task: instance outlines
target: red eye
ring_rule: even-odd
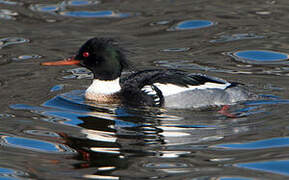
[[[89,56],[89,52],[84,52],[82,53],[83,57],[88,57]]]

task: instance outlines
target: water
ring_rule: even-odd
[[[249,1],[180,1],[166,0],[132,1],[128,0],[118,1],[79,0],[65,1],[30,1],[0,0],[0,98],[0,179],[195,179],[245,180],[256,179],[288,179],[289,169],[288,111],[289,97],[288,77],[289,73],[288,60],[289,49],[288,18],[289,4],[287,0]],[[82,43],[94,36],[115,38],[126,51],[128,57],[135,67],[140,69],[154,67],[180,68],[192,72],[203,73],[246,84],[254,92],[263,98],[259,100],[241,103],[230,107],[227,113],[219,112],[220,108],[215,108],[200,110],[189,109],[181,110],[150,108],[130,108],[114,104],[110,105],[87,102],[83,97],[84,90],[90,84],[92,76],[89,71],[78,67],[41,67],[40,62],[62,59],[74,55]]]

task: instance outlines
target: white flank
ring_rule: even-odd
[[[92,84],[90,85],[86,91],[86,93],[92,94],[107,95],[111,95],[115,93],[120,91],[121,89],[119,82],[119,78],[118,78],[114,80],[102,80],[94,79]]]
[[[202,85],[198,85],[185,87],[181,87],[173,84],[167,84],[155,83],[154,85],[162,91],[163,96],[167,96],[172,95],[186,91],[200,89],[198,90],[205,89],[224,89],[231,85],[230,83],[221,84],[208,82]]]

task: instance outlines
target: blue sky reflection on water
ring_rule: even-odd
[[[250,142],[241,143],[223,144],[216,145],[215,147],[220,148],[224,148],[230,150],[247,150],[260,149],[271,148],[288,147],[289,145],[289,138],[287,137],[277,137],[279,138],[275,138],[269,139],[261,140]]]
[[[18,180],[20,177],[18,176],[22,176],[22,177],[25,176],[25,172],[19,171],[21,170],[16,170],[8,168],[0,167],[0,180]]]
[[[175,26],[168,30],[171,30],[169,31],[179,30],[183,30],[196,29],[208,27],[214,25],[214,23],[210,21],[206,20],[185,20],[187,21],[183,21],[179,23]]]
[[[109,11],[65,11],[60,13],[60,15],[73,17],[86,18],[99,18],[112,17],[118,18],[116,17],[122,18],[130,16],[130,14],[128,13],[118,13],[111,11],[107,10]]]
[[[289,176],[289,160],[274,160],[270,161],[257,162],[247,163],[243,163],[235,164],[235,166],[243,168],[248,168],[248,169],[264,171],[274,173],[285,175]]]
[[[272,51],[258,50],[248,50],[244,51],[238,51],[233,54],[239,58],[245,59],[250,61],[276,61],[285,60],[289,58],[289,56],[286,54]]]
[[[112,1],[90,0],[23,1],[9,0],[0,0],[0,21],[5,24],[1,28],[0,51],[0,126],[1,132],[0,179],[42,179],[74,179],[97,178],[132,179],[206,179],[231,180],[276,179],[288,179],[289,122],[288,106],[289,102],[288,85],[289,66],[288,55],[288,0],[259,2],[231,1],[175,1],[136,1],[124,0]],[[267,96],[254,101],[244,102],[230,107],[227,111],[234,116],[229,118],[218,112],[222,107],[211,108],[207,110],[191,110],[143,109],[87,102],[83,97],[84,91],[89,85],[93,76],[89,71],[72,66],[68,67],[43,67],[39,63],[73,56],[84,41],[94,37],[113,37],[134,65],[134,70],[152,68],[177,68],[193,73],[199,73],[224,79],[228,81],[242,83],[255,93]],[[73,93],[73,89],[83,91]]]
[[[19,148],[24,149],[41,152],[50,153],[61,153],[66,152],[71,153],[75,151],[73,150],[68,147],[64,145],[50,142],[46,141],[33,139],[29,138],[20,137],[6,136],[2,136],[1,138],[1,142],[0,142],[2,146],[5,146],[13,148]]]

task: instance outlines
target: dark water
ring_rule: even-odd
[[[289,42],[289,0],[221,1],[127,0],[110,0],[32,1],[0,0],[0,151],[0,179],[188,179],[209,180],[288,179],[289,173],[289,113],[288,109],[289,99],[289,68],[288,64]],[[193,72],[199,72],[246,84],[254,92],[264,98],[260,100],[246,102],[230,107],[228,115],[219,113],[220,108],[202,110],[139,109],[128,108],[117,105],[101,105],[86,102],[83,98],[83,90],[90,84],[91,74],[84,69],[73,67],[40,67],[40,62],[59,59],[73,55],[81,44],[88,39],[95,36],[102,37],[112,37],[119,41],[121,46],[127,50],[128,58],[134,63],[136,68],[163,67],[179,68]]]

